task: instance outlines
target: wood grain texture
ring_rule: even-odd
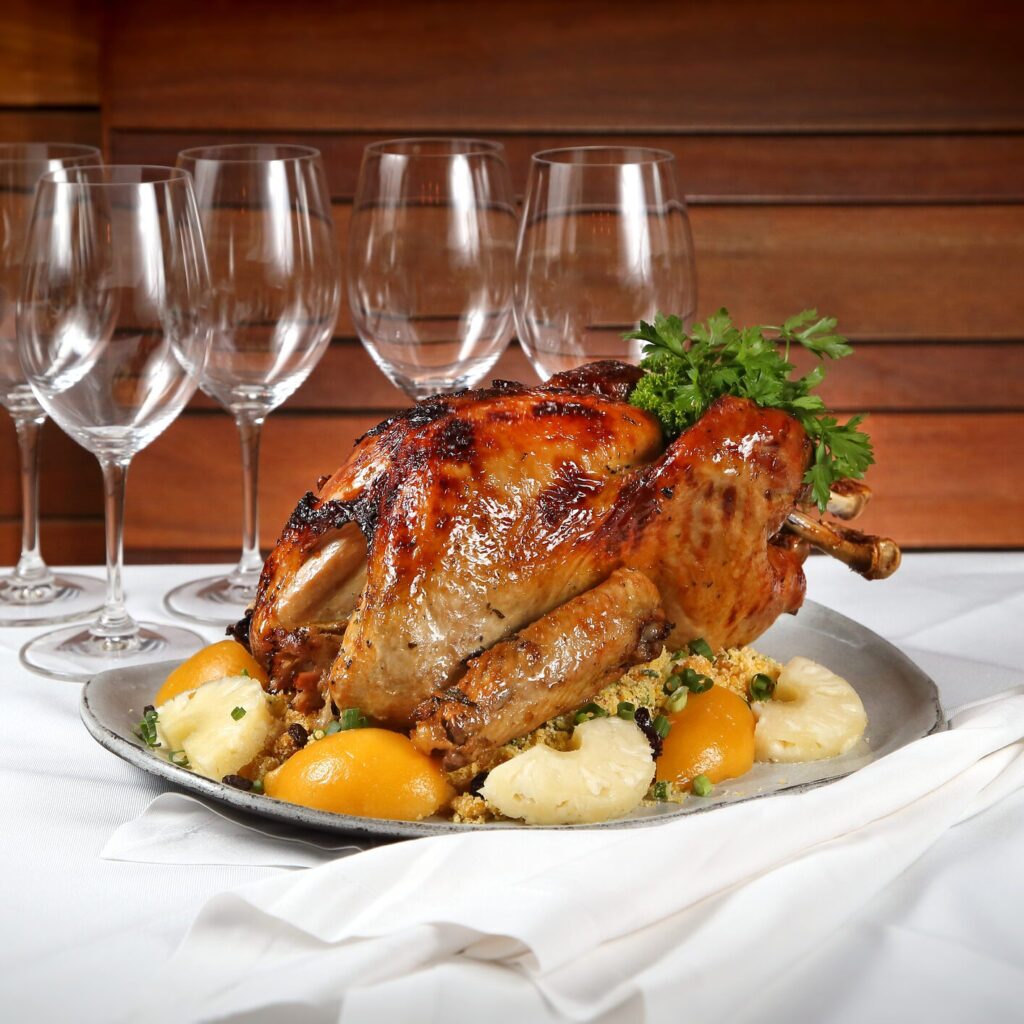
[[[0,7],[0,106],[17,107],[50,106],[96,106],[99,100],[99,31],[101,0],[5,0]],[[77,141],[54,138],[53,141]]]
[[[1024,413],[971,413],[958,415],[882,413],[870,416],[867,426],[876,447],[877,463],[867,478],[876,495],[863,520],[864,528],[889,535],[908,547],[1024,547],[1024,495],[1018,483],[1024,474]],[[240,470],[234,426],[225,415],[186,415],[135,460],[129,479],[126,542],[131,549],[178,548],[200,554],[204,549],[233,549],[240,541]],[[331,472],[347,457],[354,440],[376,421],[376,416],[283,416],[267,421],[261,489],[263,544],[272,544],[301,495],[314,486],[318,475]]]
[[[55,109],[21,108],[0,110],[0,142],[27,142],[50,141],[91,145],[99,145],[101,136],[99,109]]]
[[[698,274],[699,316],[705,316],[725,304],[740,323],[772,323],[810,305],[838,318],[843,331],[852,338],[887,339],[1020,339],[1024,320],[1024,288],[1020,287],[1024,256],[1024,206],[819,206],[695,206],[690,212]],[[351,206],[335,204],[334,218],[344,264]],[[336,334],[355,336],[347,304],[339,316]]]
[[[606,0],[581,7],[542,0],[520,0],[514,5],[444,0],[416,3],[344,4],[310,0],[298,6],[254,0],[244,10],[222,0],[180,0],[170,8],[121,0],[112,5],[108,54],[109,126],[266,129],[463,130],[633,131],[686,130],[991,130],[1024,128],[1024,19],[1020,5],[1010,2],[951,0],[822,4],[813,0],[767,3],[749,0],[713,4],[664,0],[628,5]]]
[[[82,518],[44,518],[41,527],[41,541],[43,556],[50,565],[104,565],[103,524],[101,518],[93,516]],[[18,557],[20,537],[20,525],[16,520],[0,517],[0,565],[10,566],[15,564]]]
[[[907,411],[915,409],[944,409],[953,411],[1024,410],[1024,343],[972,343],[969,348],[962,343],[859,343],[854,358],[828,365],[828,374],[820,392],[830,407],[843,412],[871,409],[882,411]],[[287,410],[334,412],[393,409],[411,404],[404,394],[389,383],[357,340],[336,338],[305,384],[288,401]],[[496,378],[534,383],[540,378],[515,340],[483,382]],[[796,352],[792,357],[800,373],[806,372],[816,360],[811,356]],[[193,408],[216,409],[220,406],[201,392],[193,401]]]
[[[512,134],[489,131],[487,137],[504,145],[514,187],[519,195],[525,191],[531,156],[541,150],[574,146],[636,145],[668,150],[676,156],[679,185],[691,204],[734,202],[797,203],[966,203],[1024,201],[1024,135],[790,135]],[[350,202],[355,192],[362,153],[367,144],[390,137],[379,134],[328,132],[220,132],[113,130],[109,141],[112,162],[174,163],[179,150],[239,140],[284,142],[317,147],[322,154],[333,199]]]

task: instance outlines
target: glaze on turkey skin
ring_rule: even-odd
[[[802,551],[773,541],[800,493],[811,450],[801,426],[787,414],[729,396],[718,400],[695,426],[666,447],[658,421],[625,400],[642,371],[623,363],[589,364],[532,388],[512,383],[428,400],[371,430],[337,472],[301,501],[264,569],[250,627],[251,648],[279,689],[313,677],[338,708],[357,706],[381,724],[408,730],[416,707],[433,694],[457,683],[469,660],[625,567],[640,570],[657,586],[675,647],[702,635],[715,647],[747,643],[766,629],[780,613],[798,609],[804,594]]]

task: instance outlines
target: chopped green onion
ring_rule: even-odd
[[[157,728],[158,714],[152,705],[147,705],[144,709],[144,715],[135,730],[135,734],[152,750],[161,746],[157,738]]]
[[[340,730],[346,730],[364,728],[369,725],[369,721],[358,708],[347,708],[342,711],[340,715]]]
[[[170,752],[169,757],[170,762],[175,765],[184,768],[190,768],[190,763],[186,753],[184,750]]]
[[[574,719],[575,724],[581,724],[594,718],[609,717],[609,713],[605,709],[595,702],[591,702],[581,707],[575,714]]]
[[[656,677],[660,674],[657,671],[649,669],[645,669],[640,672],[643,677],[652,678]]]
[[[262,780],[255,780],[252,785],[251,792],[261,794],[264,792],[264,785]]]
[[[692,655],[701,656],[710,660],[714,660],[714,654],[712,649],[703,637],[690,641],[687,646],[689,651]]]
[[[702,774],[697,776],[693,779],[691,784],[693,793],[700,797],[704,797],[709,796],[713,789],[713,785],[706,775]]]
[[[755,701],[762,701],[770,699],[775,691],[776,685],[775,681],[769,676],[763,673],[757,673],[751,680],[749,688],[751,699]]]
[[[673,713],[681,711],[686,706],[689,694],[689,690],[684,687],[677,690],[670,695],[665,705],[668,710]]]
[[[703,693],[710,689],[714,684],[714,680],[703,674],[697,672],[693,669],[688,667],[684,670],[683,677],[684,683],[690,692],[695,693]]]
[[[315,729],[312,734],[313,740],[320,740],[324,738],[325,734],[325,730],[321,729]]]
[[[668,800],[670,793],[670,783],[666,781],[659,781],[654,784],[653,789],[653,796],[655,800],[664,802]]]
[[[636,706],[633,702],[623,701],[618,703],[617,710],[617,716],[628,721],[635,721]]]
[[[247,713],[245,708],[241,706],[236,706],[230,713],[233,720],[238,721],[244,717]]]
[[[661,739],[665,739],[671,729],[671,724],[666,716],[658,714],[654,719],[652,724],[655,731]]]
[[[684,685],[683,677],[677,674],[671,674],[666,680],[663,689],[666,694],[671,694],[675,692]]]
[[[324,735],[332,735],[342,730],[341,723],[336,719],[332,719],[327,725],[324,730]]]
[[[247,669],[243,668],[239,674],[246,677],[250,677],[250,673]]]

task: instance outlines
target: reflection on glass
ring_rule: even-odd
[[[674,159],[669,152],[638,147],[584,147],[540,152],[533,157],[517,251],[515,308],[519,339],[541,377],[590,361],[609,358],[639,361],[641,344],[623,341],[622,335],[634,328],[640,319],[652,320],[657,311],[679,314],[688,325],[697,307],[692,240],[686,211],[674,177]]]
[[[340,302],[340,272],[328,191],[319,151],[297,145],[237,144],[186,150],[179,154],[178,165],[192,173],[206,242],[212,283],[212,342],[199,386],[234,417],[241,438],[243,473],[243,539],[240,560],[230,575],[193,581],[168,593],[166,602],[171,611],[194,621],[225,624],[237,621],[253,598],[264,562],[259,547],[258,508],[258,467],[261,430],[266,417],[305,381],[330,342]]]
[[[474,139],[398,139],[368,146],[364,153],[350,227],[349,246],[349,298],[356,329],[365,347],[388,379],[414,399],[475,385],[490,371],[512,335],[512,292],[516,215],[502,146]]]
[[[194,394],[209,342],[207,315],[208,276],[200,226],[189,175],[174,168],[125,166],[73,168],[47,173],[40,181],[29,230],[17,327],[21,365],[35,398],[62,429],[99,459],[104,478],[107,551],[107,598],[99,618],[88,627],[66,627],[33,640],[22,649],[22,662],[36,671],[59,678],[84,679],[103,669],[186,656],[202,642],[197,633],[135,621],[126,609],[122,584],[124,489],[130,459],[166,428]]]
[[[23,267],[25,239],[37,181],[46,171],[100,164],[100,153],[95,147],[46,143],[0,144],[0,401],[13,419],[18,438],[21,467],[22,515],[21,552],[15,569],[0,580],[0,626],[34,625],[76,619],[99,609],[104,589],[100,580],[64,573],[55,576],[42,559],[39,538],[39,435],[46,416],[25,379],[17,354],[16,309]]]

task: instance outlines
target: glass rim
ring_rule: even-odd
[[[69,168],[59,168],[45,172],[39,179],[39,183],[73,187],[117,187],[149,185],[167,185],[182,181],[190,183],[193,176],[185,169],[166,165],[148,164],[96,164]],[[74,170],[77,176],[85,173],[87,180],[60,180],[69,170]],[[116,172],[111,181],[107,178],[111,171]],[[148,178],[145,172],[159,172]],[[123,172],[131,172],[135,174],[134,178]],[[102,174],[102,178],[93,178],[97,174]]]
[[[177,159],[197,162],[212,162],[242,164],[257,164],[313,160],[321,158],[321,151],[315,147],[289,143],[263,142],[237,142],[235,143],[221,143],[187,148],[178,152]],[[252,152],[258,150],[273,150],[281,155],[261,156]],[[246,156],[241,154],[247,151],[254,154]]]
[[[491,155],[504,156],[504,145],[500,142],[469,136],[412,136],[395,138],[369,143],[365,146],[364,153],[380,157],[418,158],[449,158],[453,156],[484,156]],[[446,144],[451,147],[460,145],[461,149],[450,148],[433,152],[403,152],[396,147],[416,147],[426,144]]]
[[[99,147],[86,144],[42,142],[8,142],[0,143],[0,163],[39,163],[60,160],[75,160],[79,158],[97,157],[102,165],[102,153]],[[31,155],[29,151],[35,148],[44,151],[38,155]],[[21,152],[26,155],[7,155]]]
[[[531,156],[531,162],[554,167],[613,167],[660,164],[675,161],[675,155],[669,150],[651,147],[627,145],[619,146],[600,145],[569,147],[559,147],[538,151]],[[623,157],[619,159],[588,159],[599,154],[619,154]],[[585,159],[561,159],[567,154],[584,155]]]

